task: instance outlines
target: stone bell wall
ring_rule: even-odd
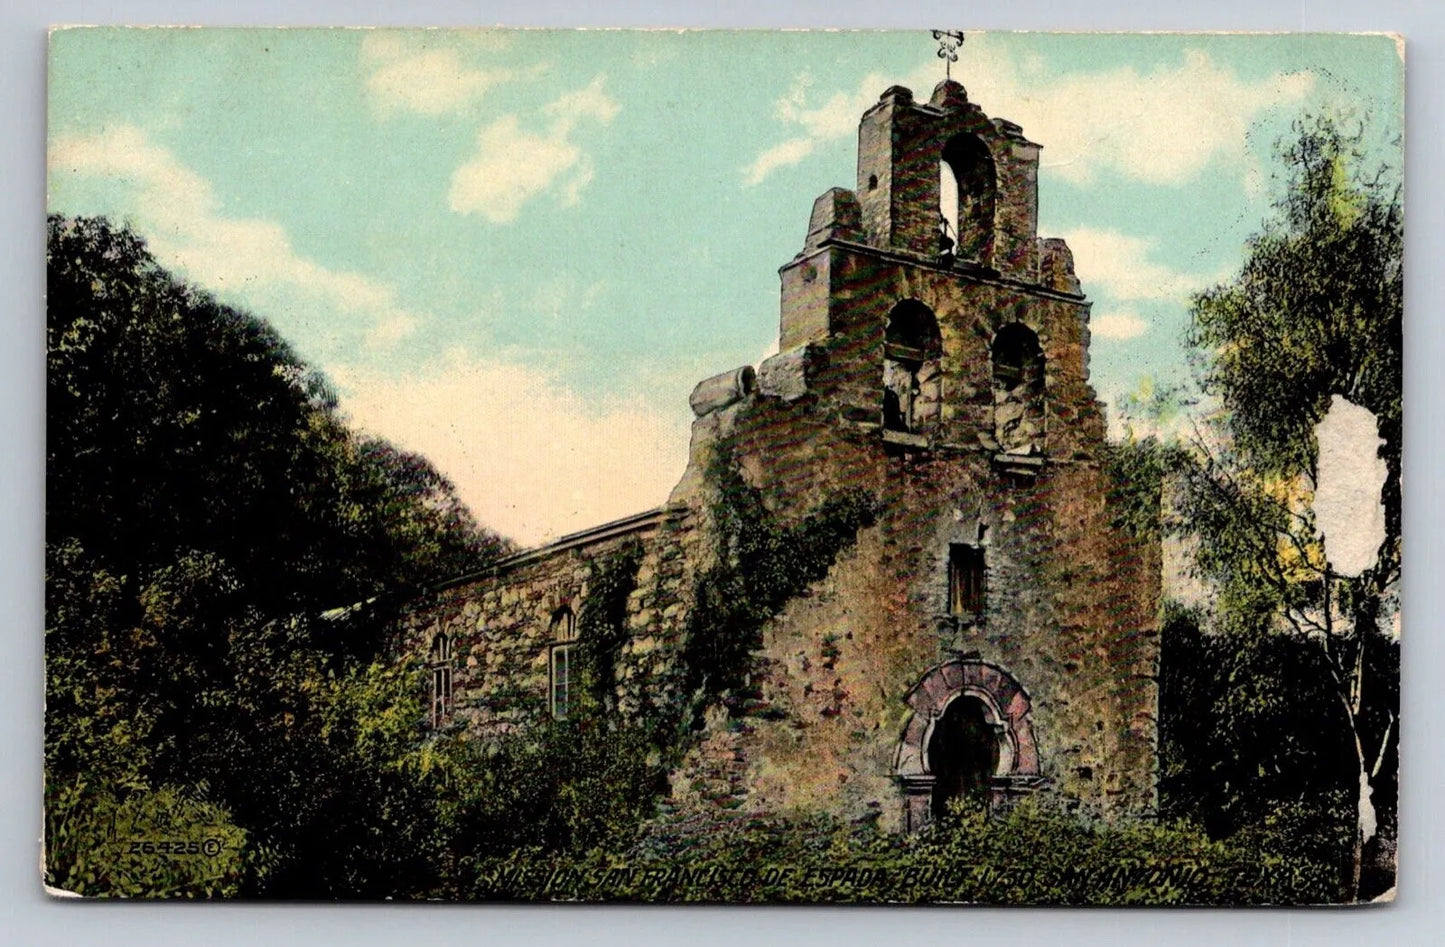
[[[564,539],[437,590],[415,603],[404,624],[408,645],[423,653],[443,630],[454,639],[454,717],[484,741],[544,721],[547,712],[551,618],[564,605],[580,615],[602,563],[628,542],[643,548],[618,675],[617,707],[624,713],[680,699],[678,657],[697,578],[714,560],[718,544],[707,472],[722,443],[776,522],[790,526],[846,491],[863,491],[875,500],[878,518],[838,555],[829,572],[767,621],[748,676],[748,700],[712,708],[672,779],[672,812],[708,821],[753,813],[820,813],[913,829],[926,817],[934,778],[929,739],[952,700],[975,698],[1000,753],[987,789],[999,798],[1039,791],[1110,816],[1154,808],[1160,549],[1120,529],[1102,462],[1105,417],[1088,379],[1089,310],[1065,242],[1037,237],[1037,147],[1009,122],[984,116],[957,83],[944,82],[924,104],[900,87],[889,88],[859,124],[858,191],[832,188],[815,202],[801,253],[781,269],[780,355],[703,381],[689,400],[696,417],[688,468],[662,509]],[[976,259],[955,259],[938,248],[940,162],[956,144],[977,159],[993,215],[968,224],[989,229]],[[886,331],[893,313],[923,309],[937,322],[938,354],[889,365]],[[949,602],[951,547],[966,544],[984,562],[982,609],[964,615]],[[1043,362],[1026,390],[1009,385],[993,354],[1005,332],[1037,344]],[[912,409],[903,430],[883,422],[888,389]]]

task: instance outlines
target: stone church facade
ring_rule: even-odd
[[[782,268],[779,355],[698,384],[689,467],[664,507],[561,539],[445,585],[412,604],[403,621],[408,646],[431,656],[434,720],[453,721],[484,742],[574,712],[579,611],[605,562],[623,546],[641,550],[614,695],[619,712],[682,698],[676,665],[699,577],[718,557],[706,470],[717,444],[727,442],[742,476],[780,523],[796,522],[844,487],[872,495],[878,512],[826,574],[766,623],[748,682],[767,714],[713,712],[671,780],[673,805],[689,811],[821,812],[915,830],[953,796],[978,791],[1000,805],[1023,793],[1045,792],[1105,814],[1149,812],[1155,804],[1159,549],[1117,527],[1107,475],[1100,468],[1106,422],[1088,378],[1089,310],[1065,243],[1037,236],[1038,147],[1010,122],[985,116],[956,82],[943,82],[925,103],[900,86],[888,89],[860,120],[856,190],[831,189],[815,201],[801,252]]]

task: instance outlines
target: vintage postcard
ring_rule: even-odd
[[[1389,902],[1396,884],[1401,545],[1403,40],[1387,35],[1290,35],[69,28],[52,32],[49,83],[45,885],[56,896],[155,898],[1213,905]]]

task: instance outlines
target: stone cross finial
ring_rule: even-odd
[[[945,60],[945,69],[946,79],[951,79],[951,63],[958,61],[958,50],[965,40],[964,33],[960,30],[953,31],[945,30],[932,30],[933,39],[939,42],[938,57]]]

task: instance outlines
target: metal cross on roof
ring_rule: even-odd
[[[946,79],[951,79],[951,63],[958,61],[958,50],[965,40],[964,33],[960,30],[951,31],[947,30],[932,30],[932,37],[939,42],[938,57],[945,60],[945,71]]]

